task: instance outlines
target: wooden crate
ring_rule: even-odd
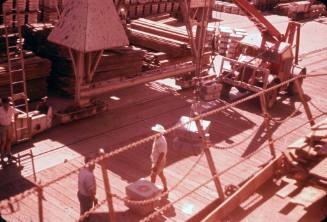
[[[3,11],[6,12],[8,12],[12,10],[13,6],[13,1],[12,0],[8,0],[4,2],[2,6],[3,7]]]
[[[36,23],[38,22],[38,13],[36,12],[30,12],[32,13],[28,13],[27,18],[26,24],[27,23],[29,24]]]
[[[142,17],[143,15],[144,8],[144,4],[140,5],[137,5],[136,9],[136,13],[137,17]]]
[[[130,5],[128,10],[128,14],[129,18],[133,19],[136,18],[137,18],[136,11],[136,5]]]
[[[145,4],[144,6],[144,10],[143,15],[145,16],[149,16],[151,13],[151,4]]]
[[[40,2],[39,0],[29,0],[28,3],[28,11],[31,12],[37,11],[39,10],[39,6]]]
[[[44,0],[43,3],[44,8],[51,9],[56,9],[58,5],[58,0]]]
[[[166,7],[166,12],[170,13],[172,11],[173,3],[171,2],[167,2]]]
[[[158,12],[159,4],[152,4],[151,8],[151,12],[152,16],[153,14],[157,14]]]
[[[176,12],[179,10],[179,2],[174,2],[173,5],[173,10],[171,11]]]
[[[160,14],[165,12],[166,10],[166,4],[167,3],[163,2],[159,4],[159,12]]]

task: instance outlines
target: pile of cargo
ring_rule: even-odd
[[[28,23],[33,23],[37,22],[38,16],[39,4],[39,0],[28,0],[30,1],[22,0],[8,0],[1,4],[2,9],[0,10],[6,13],[5,19],[6,23],[10,28],[13,24],[12,22],[14,19],[17,20],[18,24],[22,25]],[[2,16],[0,19],[0,23],[2,24],[4,23],[4,19]],[[15,8],[16,5],[17,13],[14,14],[12,9]]]
[[[297,1],[293,2],[287,2],[281,3],[276,5],[274,9],[275,13],[287,16],[293,19],[299,19],[312,18],[316,16],[318,16],[326,12],[326,8],[325,5],[321,4],[313,4],[309,1]]]
[[[179,8],[179,1],[175,0],[125,0],[123,4],[121,4],[119,0],[114,0],[115,5],[118,7],[123,7],[127,10],[127,14],[130,19],[140,18],[141,17],[145,17],[158,14],[167,13],[177,12]]]
[[[159,52],[163,52],[172,57],[181,57],[190,55],[191,51],[188,45],[188,35],[186,30],[182,28],[172,26],[158,22],[146,19],[141,18],[133,21],[128,27],[128,31],[127,33],[131,44],[155,51]]]
[[[218,33],[215,37],[214,42],[214,48],[216,52],[221,55],[230,58],[235,58],[235,54],[237,46],[240,40],[242,40],[247,34],[245,30],[236,28],[232,29],[231,27],[221,26],[220,25],[218,29]]]
[[[37,100],[47,95],[47,77],[49,76],[51,69],[51,63],[49,60],[41,58],[35,55],[29,51],[25,51],[24,59],[25,63],[25,69],[27,84],[27,90],[28,96],[31,101]],[[0,64],[0,97],[5,97],[10,95],[10,89],[9,78],[8,65],[6,61],[2,61]],[[21,66],[16,63],[20,62],[16,60],[17,61],[12,61],[12,67]]]
[[[138,48],[134,47],[123,47],[113,50],[106,50],[103,55],[95,71],[93,82],[103,81],[111,79],[121,79],[134,77],[140,74],[142,70],[144,51]],[[75,81],[74,72],[71,59],[67,57],[61,57],[52,57],[51,85],[65,95],[72,96],[74,92]]]
[[[214,5],[214,10],[221,12],[228,13],[232,14],[245,15],[245,14],[237,5],[233,3],[220,1],[216,1]]]

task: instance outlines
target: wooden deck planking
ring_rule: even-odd
[[[169,127],[176,122],[181,114],[187,115],[189,111],[189,104],[175,96],[170,96],[166,94],[162,97],[161,93],[156,93],[154,99],[150,98],[134,107],[129,106],[122,110],[117,109],[104,115],[87,120],[79,121],[79,124],[74,123],[63,127],[62,132],[74,132],[70,136],[58,132],[57,128],[54,133],[50,132],[40,137],[37,151],[41,154],[50,149],[59,149],[60,151],[36,157],[35,162],[48,160],[53,155],[58,155],[64,149],[72,149],[82,154],[93,151],[102,146],[108,149],[114,148],[118,144],[125,144],[147,135],[151,135],[150,126],[154,123],[159,122]],[[242,157],[247,147],[255,139],[251,137],[247,142],[240,144],[231,150],[222,151],[211,149],[218,171],[223,173],[221,177],[223,185],[228,185],[231,181],[235,183],[241,182],[246,176],[240,175],[242,171],[247,175],[253,173],[271,157],[268,147],[261,150],[252,157]],[[262,124],[262,118],[260,112],[253,112],[253,102],[249,102],[244,105],[235,109],[234,115],[247,117],[250,124],[235,121],[235,125],[229,124],[231,119],[223,115],[215,115],[211,132],[214,141],[229,146],[223,139],[232,139],[234,144],[245,139],[253,134],[253,129]],[[127,178],[138,178],[130,174],[149,175],[149,155],[152,144],[148,144],[113,159],[111,163],[122,170],[118,172],[112,170],[109,165],[111,184],[114,192],[124,196],[124,188],[128,183]],[[47,221],[51,221],[60,212],[65,212],[65,202],[72,209],[71,216],[67,215],[67,220],[74,221],[74,216],[78,215],[78,204],[76,196],[76,174],[62,181],[62,184],[57,184],[45,191],[45,195],[52,201],[46,201],[45,206]],[[176,215],[171,218],[180,222],[191,216],[182,211],[186,205],[191,202],[195,203],[193,214],[214,199],[216,194],[214,183],[212,182],[206,186],[175,205]],[[196,169],[192,172],[191,177],[186,179],[176,190],[172,191],[170,197],[172,202],[211,176],[206,166],[206,162],[202,159]],[[183,176],[188,167],[193,163],[196,157],[183,155],[169,151],[169,155],[174,161],[167,166],[166,173],[169,177],[168,181],[170,186]],[[312,101],[325,110],[327,106],[323,93],[317,93],[324,89],[327,83],[327,77],[319,77],[319,81],[309,78],[304,83],[305,94],[312,95]],[[37,175],[43,180],[50,180],[82,164],[82,158],[76,158],[72,154],[70,163],[62,163],[41,171]],[[36,196],[32,196],[23,201],[21,211],[7,218],[19,221],[20,215],[28,215],[28,211],[37,222],[37,202]],[[307,118],[301,107],[301,114],[276,127],[274,137],[281,135],[287,130],[302,123]],[[284,150],[287,144],[304,135],[310,130],[308,124],[285,137],[281,141],[276,143],[276,149],[279,151]],[[99,191],[99,195],[104,195],[101,173],[97,167],[96,173]],[[126,211],[124,204],[119,201],[114,201],[118,211]],[[27,161],[24,175],[31,175],[31,163]],[[89,127],[91,132],[98,135],[90,137],[90,133],[75,129]],[[52,136],[54,140],[42,144],[42,138],[46,138],[46,135]],[[243,159],[243,162],[226,171],[228,167]],[[134,90],[141,96],[143,91],[136,88]],[[70,144],[79,138],[83,139],[76,144]],[[273,109],[272,114],[276,117],[278,110]],[[59,159],[64,158],[69,152],[61,155]],[[120,94],[127,97],[127,90]],[[320,112],[312,108],[315,115]],[[261,143],[258,149],[267,143]],[[134,159],[133,153],[139,153]],[[107,210],[105,205],[100,210]],[[103,122],[102,118],[108,120]],[[128,214],[129,219],[133,217]],[[99,124],[103,125],[98,129]],[[296,102],[296,107],[300,102]],[[90,125],[88,121],[93,121]],[[32,179],[32,175],[27,178]],[[314,60],[312,64],[316,65]]]

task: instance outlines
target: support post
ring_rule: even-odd
[[[206,135],[203,129],[199,119],[195,120],[195,121],[198,131],[198,132],[201,137],[203,145],[203,150],[205,154],[206,158],[208,162],[209,167],[211,174],[214,178],[213,180],[215,184],[217,192],[218,192],[219,198],[220,198],[222,202],[225,198],[224,192],[218,175],[212,156],[210,150],[209,144],[209,140],[208,136],[210,135]],[[195,117],[196,116],[199,114],[195,113]]]
[[[41,185],[41,181],[38,181],[37,184],[38,201],[38,210],[39,218],[39,222],[44,222],[43,207],[43,189]]]
[[[104,160],[100,162],[101,166],[101,169],[104,183],[104,187],[105,189],[107,202],[108,206],[110,222],[114,222],[116,221],[115,216],[114,208],[113,203],[111,192],[111,190],[109,178],[107,171],[105,167],[105,163]],[[103,154],[104,152],[101,148],[99,154]]]
[[[274,157],[272,158],[276,158],[276,153],[274,143],[272,139],[272,134],[270,126],[270,120],[269,115],[267,109],[266,99],[264,94],[262,95],[260,95],[260,102],[262,111],[264,118],[264,122],[267,133],[268,141],[269,148],[272,156]]]
[[[296,79],[294,82],[296,89],[298,93],[300,99],[302,103],[307,117],[311,126],[313,126],[315,123],[309,106],[305,98],[303,90],[301,85],[299,81],[300,81],[300,79]]]

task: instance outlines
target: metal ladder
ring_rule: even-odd
[[[10,89],[10,93],[12,101],[14,108],[19,110],[25,115],[22,121],[18,121],[17,116],[15,119],[14,128],[17,142],[22,142],[30,139],[31,135],[29,115],[29,111],[27,94],[26,79],[24,63],[23,45],[23,41],[20,24],[18,19],[25,14],[17,13],[17,6],[13,6],[13,9],[9,12],[2,11],[3,23],[1,27],[5,32],[1,35],[5,40],[7,60],[9,77]],[[12,16],[12,22],[7,22],[7,16]],[[15,41],[12,40],[13,37]]]

